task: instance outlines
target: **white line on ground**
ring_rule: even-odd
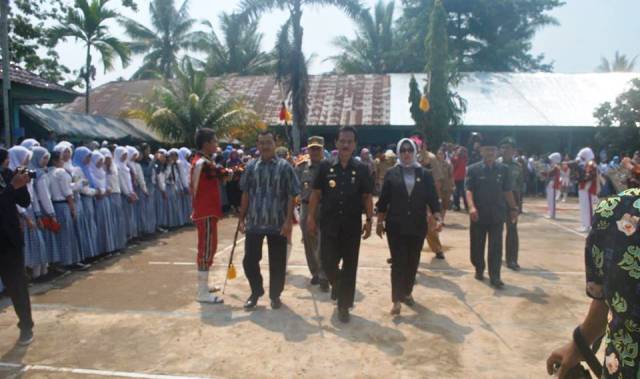
[[[77,368],[58,367],[43,365],[26,365],[11,363],[0,362],[0,368],[18,369],[22,372],[31,371],[37,371],[60,372],[78,374],[101,376],[105,376],[125,378],[148,379],[214,379],[210,377],[171,375],[142,373],[118,371],[100,370]]]
[[[552,220],[548,219],[545,218],[544,220],[551,224],[576,235],[583,239],[586,238],[586,234],[581,233],[573,229],[563,225],[559,223]]]

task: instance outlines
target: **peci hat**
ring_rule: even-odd
[[[321,136],[312,136],[308,138],[307,145],[308,148],[315,147],[325,148],[324,147],[324,138]]]

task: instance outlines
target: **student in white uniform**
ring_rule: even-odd
[[[41,147],[33,147],[33,156],[31,162],[31,167],[36,173],[36,177],[33,182],[35,191],[36,198],[32,198],[32,203],[37,202],[40,209],[39,214],[36,214],[39,220],[39,224],[42,225],[41,232],[44,240],[47,259],[48,264],[60,263],[61,259],[56,242],[55,233],[59,224],[57,220],[50,192],[50,175],[47,169],[51,154],[45,148]]]
[[[560,153],[556,152],[548,156],[549,162],[549,166],[546,175],[546,182],[547,180],[546,191],[547,207],[548,211],[547,218],[552,219],[556,219],[556,208],[557,194],[560,188],[560,164],[562,157]]]
[[[91,162],[91,150],[83,146],[76,149],[73,155],[73,166],[72,176],[75,182],[83,183],[79,190],[79,201],[76,197],[77,206],[81,201],[82,207],[82,212],[78,212],[76,222],[77,233],[83,261],[96,256],[104,252],[98,251],[97,237],[98,229],[97,231],[94,203],[94,198],[96,193],[94,181],[89,170],[89,166]]]
[[[114,152],[114,160],[117,167],[119,181],[121,193],[124,222],[127,228],[127,241],[138,237],[137,221],[134,212],[134,207],[133,205],[138,199],[133,187],[131,171],[127,164],[128,154],[127,149],[122,146],[117,146]]]
[[[100,151],[105,158],[104,167],[106,173],[107,191],[111,207],[114,236],[116,251],[124,249],[126,247],[127,239],[127,225],[125,221],[125,213],[122,204],[122,197],[117,166],[114,161],[111,151],[107,148],[101,148]]]
[[[145,234],[146,221],[144,216],[146,212],[146,204],[145,200],[149,195],[142,168],[138,161],[140,158],[140,153],[135,147],[127,146],[128,158],[127,164],[133,174],[132,178],[134,186],[134,190],[138,199],[134,206],[134,214],[136,218],[136,224],[138,228],[138,234],[141,235]]]
[[[89,168],[90,173],[93,179],[93,187],[96,191],[94,202],[96,217],[96,224],[98,231],[97,241],[98,251],[102,254],[115,252],[117,249],[115,237],[115,233],[113,229],[114,221],[109,196],[107,189],[107,178],[104,169],[104,156],[98,151],[91,152],[91,162]]]
[[[191,216],[192,210],[191,197],[189,189],[191,166],[190,160],[191,156],[191,150],[185,147],[179,148],[178,157],[178,161],[177,163],[180,173],[181,186],[182,185],[180,198],[182,203],[182,216],[183,224],[191,224]]]

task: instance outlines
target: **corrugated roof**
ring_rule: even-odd
[[[467,111],[463,116],[464,124],[472,126],[596,126],[596,121],[592,115],[595,108],[604,101],[612,101],[627,88],[631,79],[640,77],[639,73],[600,73],[578,74],[538,73],[466,73],[457,90],[467,102]],[[409,112],[408,97],[410,74],[390,74],[386,75],[322,75],[310,76],[309,106],[308,125],[386,125],[407,126],[414,125]],[[222,79],[224,87],[231,93],[245,98],[246,102],[266,123],[274,125],[279,123],[278,115],[282,98],[279,88],[272,76],[237,76]],[[128,109],[136,108],[139,98],[152,95],[154,86],[160,85],[161,81],[123,81],[106,84],[95,89],[92,95],[92,113],[115,117],[119,117]],[[84,108],[84,98],[77,98],[74,102],[60,108],[69,111],[82,112]],[[210,78],[207,83],[211,86],[219,79]],[[426,75],[417,75],[417,80],[422,81]]]
[[[46,80],[33,73],[22,68],[14,64],[10,64],[10,78],[11,82],[23,84],[34,87],[44,89],[61,92],[77,96],[81,96],[79,93],[57,84]],[[2,80],[3,67],[0,60],[0,83]]]
[[[157,136],[131,124],[124,120],[110,117],[83,114],[79,113],[40,108],[33,106],[22,106],[21,109],[27,116],[49,131],[53,131],[59,135],[64,135],[78,139],[105,140],[116,141],[122,140],[143,141],[159,141]]]
[[[574,127],[597,126],[597,121],[593,116],[594,109],[605,101],[614,102],[616,97],[627,89],[631,80],[640,77],[640,73],[598,73],[576,74],[542,73],[466,73],[456,91],[467,101],[467,111],[462,117],[464,125],[475,126],[558,126]],[[391,99],[392,109],[390,121],[391,125],[409,125],[413,123],[409,110],[408,95],[410,74],[391,74]],[[415,75],[418,82],[423,83],[427,75]]]
[[[389,105],[390,93],[390,84],[389,77],[384,75],[350,75],[346,76],[329,75],[310,76],[309,87],[309,108],[308,125],[384,125],[388,123],[390,111]],[[236,76],[222,79],[222,84],[231,94],[244,98],[246,102],[266,123],[274,125],[279,123],[279,113],[282,96],[280,89],[272,76]],[[106,84],[95,89],[91,95],[91,114],[99,114],[120,117],[125,110],[137,107],[140,97],[150,96],[153,92],[154,87],[163,84],[159,81],[120,81]],[[84,98],[78,98],[73,102],[60,108],[67,111],[82,112],[84,108]],[[211,78],[207,81],[210,88],[219,79]]]

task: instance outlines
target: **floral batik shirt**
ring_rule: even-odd
[[[603,200],[595,210],[595,216],[585,249],[587,295],[592,298],[605,301],[609,308],[609,313],[606,338],[605,364],[603,378],[630,379],[640,379],[638,352],[640,336],[640,188],[634,188]]]

